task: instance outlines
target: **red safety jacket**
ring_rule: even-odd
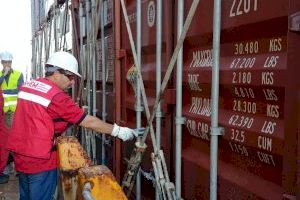
[[[3,95],[1,89],[0,90],[0,175],[3,174],[4,170],[6,166],[9,154],[9,152],[6,148],[6,144],[8,136],[8,128],[5,123],[4,116],[3,108],[4,102]]]
[[[3,93],[1,89],[0,87],[0,116],[2,120],[3,114],[3,109],[2,109],[4,105]]]
[[[41,79],[33,80],[24,84],[21,88],[18,95],[18,102],[16,111],[14,117],[14,121],[7,145],[7,149],[8,149],[18,154],[35,158],[48,159],[50,158],[50,153],[53,146],[54,137],[55,129],[55,125],[52,119],[47,112],[47,109],[55,95],[62,92],[64,92],[55,85],[55,84],[45,79]]]
[[[1,128],[3,124],[2,124],[4,120],[4,114],[3,109],[4,103],[3,94],[1,88],[0,89],[0,126]]]
[[[4,116],[3,108],[4,102],[2,91],[0,88],[0,146],[3,147],[7,144],[6,143],[8,135],[8,129],[5,123]],[[0,172],[1,174],[1,170]]]

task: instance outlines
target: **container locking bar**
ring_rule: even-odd
[[[159,153],[157,154],[152,153],[151,155],[152,161],[152,165],[154,170],[156,183],[158,189],[161,197],[163,197],[163,199],[174,200],[176,200],[175,186],[174,185],[170,180],[168,174],[167,168],[164,155],[162,150],[159,150]]]

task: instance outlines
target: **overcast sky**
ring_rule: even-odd
[[[0,52],[6,50],[12,53],[14,58],[13,63],[13,67],[25,73],[26,71],[26,67],[29,68],[31,63],[31,4],[31,0],[0,0]],[[0,65],[0,69],[2,69],[2,65]]]

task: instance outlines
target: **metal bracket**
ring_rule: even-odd
[[[175,119],[175,123],[178,124],[185,124],[186,120],[186,118],[184,117],[176,117]]]
[[[138,136],[143,136],[144,132],[145,132],[145,128],[143,127],[139,127],[141,128],[134,129],[138,134]]]
[[[225,130],[224,127],[211,127],[211,135],[216,136],[224,135],[225,134]]]
[[[162,118],[163,116],[163,112],[156,112],[156,117],[158,118]]]
[[[135,105],[135,111],[142,112],[144,111],[144,107],[142,106]]]

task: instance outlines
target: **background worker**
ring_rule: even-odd
[[[0,184],[2,184],[7,183],[9,179],[9,175],[5,174],[4,173],[4,169],[5,169],[8,158],[8,156],[9,152],[6,149],[6,143],[8,135],[8,129],[4,121],[4,116],[3,107],[4,103],[1,87],[0,89]]]
[[[99,132],[112,135],[125,141],[133,138],[137,135],[134,130],[125,127],[121,127],[116,124],[113,125],[105,122],[93,116],[87,115],[78,106],[69,95],[63,92],[73,84],[75,76],[81,77],[78,73],[78,63],[74,56],[66,52],[56,52],[50,57],[46,63],[45,70],[46,71],[45,78],[41,78],[27,82],[21,87],[18,98],[18,105],[16,110],[11,132],[8,139],[7,148],[14,152],[15,167],[19,174],[19,182],[20,200],[48,200],[52,199],[57,183],[57,153],[54,145],[55,141],[55,137],[63,133],[67,128],[69,124],[75,124]]]
[[[2,71],[0,71],[0,84],[3,94],[4,104],[3,109],[5,118],[5,122],[8,127],[11,128],[13,118],[17,103],[17,98],[18,92],[20,88],[23,83],[24,82],[22,73],[12,68],[12,63],[13,57],[11,53],[7,51],[5,51],[0,54],[1,63],[3,67]],[[10,153],[4,149],[2,149],[2,152],[0,162],[0,166],[7,166],[6,170],[6,174],[7,173],[14,171],[14,168],[12,154],[8,154]],[[1,177],[7,177],[2,180],[8,180],[8,175],[4,175]],[[7,165],[7,160],[8,159],[11,164],[12,165]],[[0,169],[0,173],[4,173],[1,167]]]
[[[0,54],[1,63],[3,67],[3,69],[0,73],[0,82],[1,88],[3,92],[4,101],[4,105],[3,109],[5,114],[5,120],[8,126],[11,127],[13,116],[14,113],[16,108],[17,102],[17,98],[18,92],[20,88],[24,81],[22,73],[12,68],[12,63],[13,57],[11,53],[6,51],[5,51]]]

